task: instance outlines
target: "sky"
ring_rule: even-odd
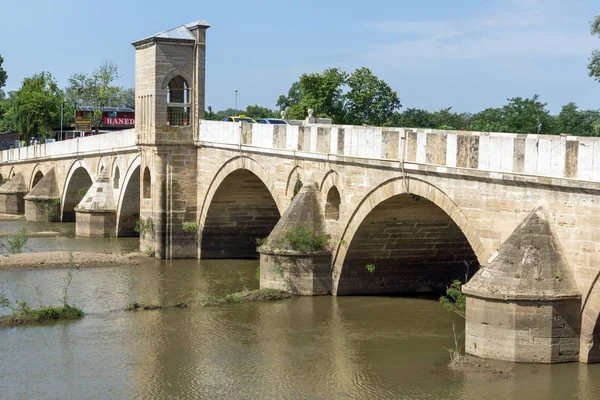
[[[346,0],[303,0],[209,1],[107,0],[97,1],[53,0],[3,0],[0,9],[0,50],[8,76],[5,91],[18,89],[23,79],[41,71],[49,71],[63,88],[73,73],[92,73],[104,60],[113,60],[119,67],[120,76],[116,85],[134,87],[134,49],[130,42],[201,18],[212,24],[207,35],[206,104],[217,110],[235,107],[235,89],[238,89],[238,109],[253,104],[274,108],[279,95],[286,94],[290,86],[303,73],[321,72],[330,66],[350,72],[365,65],[398,92],[404,108],[423,108],[431,111],[452,106],[454,112],[473,112],[505,104],[508,98],[538,94],[552,112],[557,113],[563,105],[573,100],[582,109],[600,109],[600,84],[588,76],[587,64],[592,48],[600,49],[600,38],[590,36],[590,22],[600,11],[600,0],[422,0],[418,1],[390,0],[352,1]]]

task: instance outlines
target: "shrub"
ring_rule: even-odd
[[[183,231],[185,232],[192,233],[196,233],[198,229],[198,225],[196,222],[192,221],[193,222],[183,222]]]
[[[466,297],[463,293],[461,288],[462,282],[459,280],[454,280],[452,284],[446,290],[446,295],[440,297],[440,302],[443,308],[447,311],[456,313],[464,318],[466,314]]]
[[[26,227],[24,225],[15,235],[11,235],[7,240],[8,247],[11,254],[18,254],[22,252],[29,238],[29,235]]]
[[[137,232],[143,235],[144,233],[152,231],[153,225],[152,219],[151,218],[143,219],[145,218],[141,218],[136,221],[136,225],[134,229],[136,233]]]
[[[315,252],[327,249],[330,238],[330,234],[317,235],[307,226],[298,226],[300,227],[295,227],[286,232],[284,237],[289,243],[293,250],[303,253],[308,253]]]

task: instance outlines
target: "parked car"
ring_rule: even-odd
[[[247,117],[243,115],[239,115],[237,116],[232,116],[226,117],[221,121],[230,122],[239,122],[256,123],[256,121],[254,119]]]
[[[276,124],[289,125],[286,121],[282,119],[270,118],[262,118],[257,120],[257,123],[262,124]]]

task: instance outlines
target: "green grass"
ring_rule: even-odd
[[[291,293],[276,289],[259,289],[251,291],[246,290],[242,292],[226,295],[222,297],[211,296],[202,298],[200,303],[204,306],[214,306],[226,304],[236,304],[248,302],[263,301],[268,301],[286,299],[291,297]]]
[[[292,228],[285,233],[285,240],[288,241],[292,249],[301,253],[311,253],[326,250],[329,244],[330,236],[329,234],[317,235],[307,226],[304,225]]]
[[[7,325],[11,326],[38,323],[50,321],[65,320],[72,320],[82,318],[84,314],[82,309],[68,305],[43,307],[37,308],[31,308],[25,303],[20,303],[18,309],[15,309],[12,314],[8,316],[0,317],[0,325]]]

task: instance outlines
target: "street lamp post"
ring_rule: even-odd
[[[235,111],[234,115],[238,116],[237,115],[237,99],[238,89],[235,89]]]

